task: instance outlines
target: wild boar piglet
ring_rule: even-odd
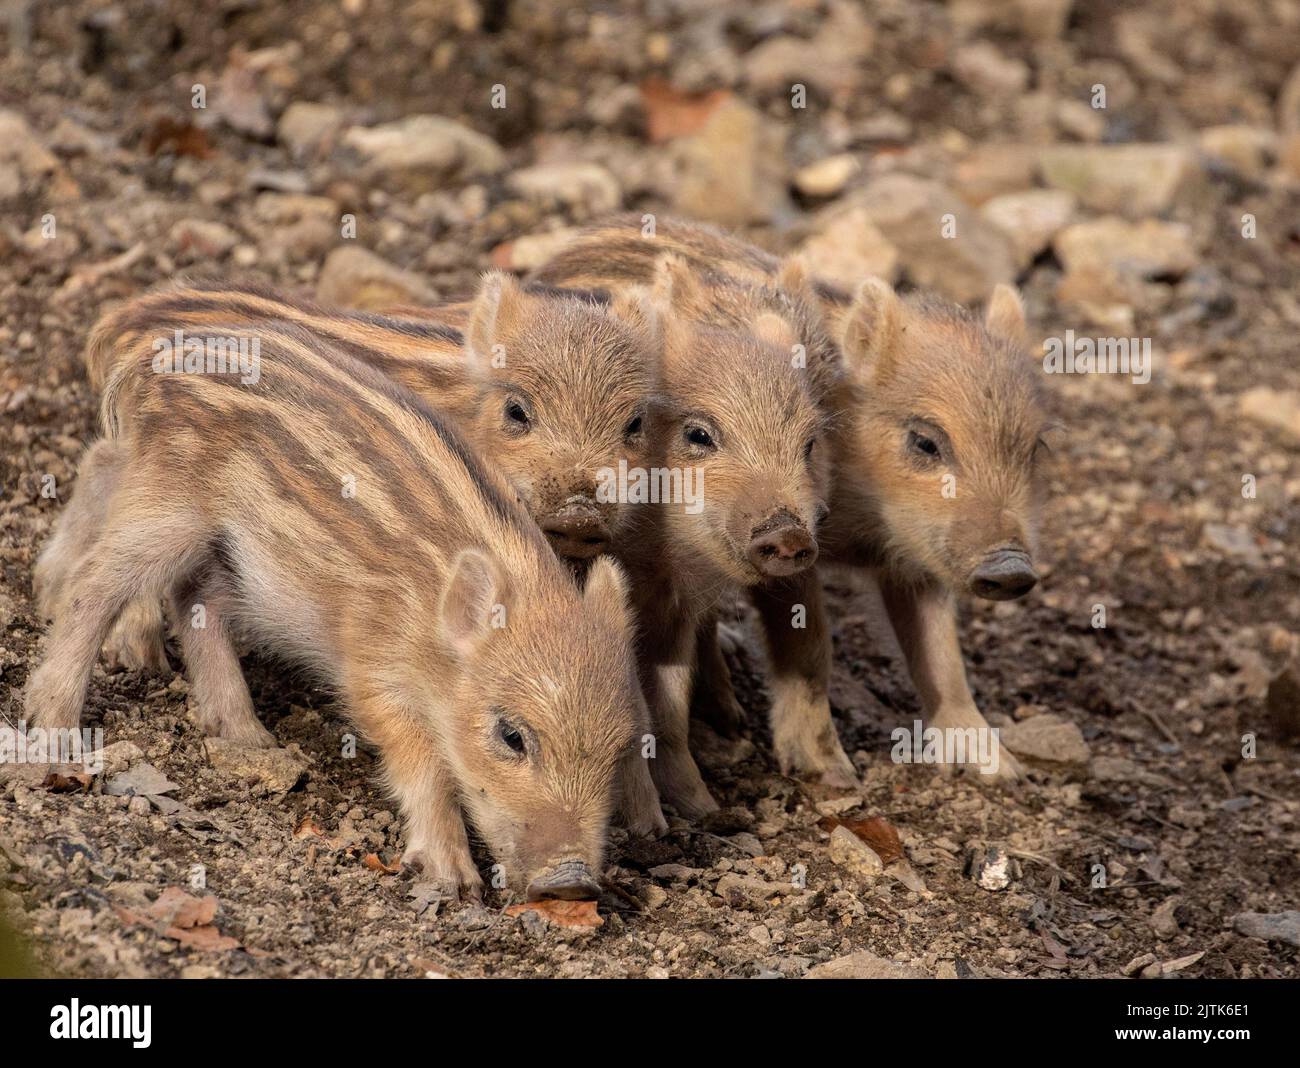
[[[200,725],[209,733],[249,745],[274,744],[255,714],[234,643],[305,665],[336,690],[344,711],[379,750],[383,774],[406,820],[406,859],[461,890],[477,895],[482,883],[471,856],[462,808],[514,888],[531,896],[591,896],[596,890],[610,813],[647,718],[636,677],[625,580],[613,561],[597,561],[581,591],[506,483],[419,397],[301,325],[267,320],[255,327],[208,325],[209,335],[243,340],[258,355],[256,376],[205,365],[188,370],[166,365],[147,335],[133,339],[111,377],[103,404],[108,438],[95,444],[83,460],[79,485],[36,572],[55,617],[44,660],[28,681],[26,713],[41,728],[76,727],[98,647],[118,614],[133,596],[170,600]]]

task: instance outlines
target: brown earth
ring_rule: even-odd
[[[78,359],[89,325],[106,306],[187,270],[314,290],[345,213],[356,217],[357,241],[396,269],[382,296],[462,295],[491,262],[527,266],[525,236],[579,223],[613,207],[709,215],[784,253],[887,172],[933,181],[970,204],[1055,182],[1037,164],[1043,146],[1155,142],[1186,147],[1185,172],[1166,198],[1099,200],[1117,167],[1102,163],[1068,206],[1075,223],[1117,210],[1156,220],[1181,252],[1140,268],[1107,237],[1100,268],[1081,268],[1048,235],[1028,244],[1016,272],[1037,331],[1152,337],[1156,370],[1146,386],[1118,376],[1046,376],[1051,408],[1061,420],[1042,539],[1046,579],[1023,603],[964,605],[962,637],[977,700],[993,721],[1048,740],[1029,782],[1011,792],[890,762],[890,730],[915,718],[916,700],[882,631],[870,592],[831,575],[837,723],[864,777],[860,796],[830,796],[777,775],[769,755],[762,674],[752,630],[732,662],[754,726],[738,741],[702,735],[703,761],[725,812],[705,827],[676,820],[660,842],[614,840],[601,928],[560,927],[491,894],[483,907],[427,903],[416,878],[383,870],[400,849],[399,826],[375,781],[373,755],[340,756],[343,723],[326,694],[272,664],[248,663],[257,707],[285,750],[269,772],[214,757],[187,716],[184,677],[96,671],[84,720],[103,730],[118,763],[83,789],[51,790],[31,768],[0,765],[0,896],[50,973],[77,975],[232,975],[791,976],[861,949],[938,976],[1111,976],[1169,963],[1182,976],[1296,976],[1297,945],[1238,934],[1233,916],[1300,909],[1300,756],[1294,742],[1296,687],[1270,683],[1300,646],[1300,380],[1295,353],[1300,273],[1300,4],[1160,0],[1142,5],[1051,0],[879,3],[866,16],[817,0],[757,5],[564,5],[556,2],[94,3],[72,0],[0,29],[0,483],[0,714],[15,724],[44,627],[31,605],[30,566],[74,484],[77,457],[96,432],[96,408]],[[423,113],[444,115],[494,141],[395,169],[366,167],[341,131]],[[984,235],[1000,252],[966,268],[918,240],[906,223],[880,225],[902,281],[989,289],[1017,234]],[[913,877],[857,875],[830,846],[829,815],[884,818],[898,830]],[[114,773],[149,762],[174,783],[156,803],[105,792]],[[155,924],[166,887],[216,896],[217,913]],[[1009,887],[989,890],[965,873],[967,857],[993,848],[1011,858]],[[820,187],[802,168],[843,153],[858,167]],[[726,134],[707,121],[737,99],[750,105]],[[754,177],[739,187],[697,180],[700,169]],[[829,247],[852,250],[856,234],[830,224]],[[559,166],[531,184],[513,176],[540,162]],[[329,107],[284,121],[285,108],[306,100]],[[358,293],[361,282],[341,268],[333,292]],[[792,82],[807,85],[807,108],[790,108]],[[1050,714],[1079,729],[1034,732]],[[193,86],[205,86],[208,109],[192,109]]]

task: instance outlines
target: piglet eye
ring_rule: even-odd
[[[806,443],[804,449],[804,458],[806,461],[811,460],[816,443],[816,439],[809,439]]]
[[[507,721],[499,721],[497,727],[498,736],[503,743],[516,754],[523,755],[526,751],[526,746],[522,734]]]
[[[693,445],[706,448],[713,446],[714,442],[712,437],[708,431],[702,427],[696,426],[686,428],[686,440]]]
[[[914,431],[910,431],[908,441],[910,448],[928,458],[938,458],[942,454],[939,446],[931,439]]]
[[[519,429],[527,428],[530,424],[530,420],[527,412],[517,400],[509,399],[505,405],[504,413],[507,420]]]
[[[625,436],[629,438],[634,436],[641,432],[643,424],[643,418],[640,414],[636,414],[629,422],[625,428]]]

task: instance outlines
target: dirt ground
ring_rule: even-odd
[[[32,4],[0,30],[0,717],[14,725],[45,628],[31,604],[30,567],[75,484],[77,456],[96,435],[96,404],[79,361],[87,331],[103,308],[187,270],[353,299],[366,284],[410,302],[463,295],[487,265],[529,266],[529,240],[617,208],[712,217],[780,253],[803,246],[867,255],[832,215],[885,173],[936,183],[969,203],[1070,184],[1033,163],[1045,146],[1182,145],[1179,181],[1151,198],[1075,188],[1067,219],[1015,252],[1004,234],[971,264],[908,238],[907,222],[880,223],[898,282],[987,292],[1002,256],[1022,289],[1037,335],[1129,333],[1153,339],[1154,373],[1145,386],[1117,376],[1043,376],[1058,434],[1042,531],[1043,583],[1022,602],[963,604],[961,633],[976,701],[1031,763],[1030,780],[1010,791],[890,761],[890,732],[918,709],[869,589],[851,576],[828,575],[836,652],[832,697],[842,739],[863,775],[858,794],[834,794],[779,776],[770,755],[760,648],[743,614],[733,668],[752,726],[736,740],[700,732],[701,761],[724,811],[702,827],[678,819],[657,842],[614,833],[600,927],[550,923],[491,892],[482,906],[431,902],[417,874],[388,872],[401,832],[368,750],[341,755],[344,724],[326,694],[274,664],[247,662],[257,708],[283,748],[263,767],[212,754],[187,714],[184,675],[96,671],[83,720],[111,745],[109,768],[88,782],[51,783],[29,766],[0,765],[0,901],[51,974],[86,976],[793,976],[860,950],[847,975],[1296,977],[1300,915],[1258,938],[1239,916],[1300,910],[1300,673],[1300,379],[1295,342],[1300,306],[1300,4],[1202,0],[828,3],[567,5],[552,1],[157,2]],[[485,139],[447,138],[438,155],[381,167],[347,133],[417,114],[442,114]],[[898,831],[906,864],[866,877],[830,845],[833,819],[881,818]],[[1078,266],[1061,228],[1112,214],[1157,227],[1127,236],[1150,261]],[[342,245],[369,248],[378,261],[323,263]],[[711,112],[741,102],[740,117],[724,130],[706,125]],[[216,902],[176,909],[173,887]],[[807,107],[791,109],[793,83],[807,84]],[[141,787],[144,763],[171,782]]]

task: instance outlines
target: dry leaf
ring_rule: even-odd
[[[605,921],[598,913],[597,902],[593,900],[565,900],[550,899],[541,901],[518,904],[507,907],[505,911],[508,916],[517,916],[529,911],[538,912],[549,922],[559,927],[581,929],[592,929],[602,926]]]
[[[184,929],[176,927],[166,928],[162,933],[167,937],[174,939],[185,947],[206,951],[222,951],[240,948],[238,940],[221,934],[215,926],[206,925]]]
[[[294,829],[293,834],[294,839],[300,839],[313,836],[324,837],[325,833],[324,829],[309,816],[303,818]]]
[[[889,822],[879,817],[857,820],[841,820],[834,816],[827,816],[818,821],[818,827],[829,832],[842,825],[873,849],[886,867],[904,856],[902,843],[897,831]]]
[[[640,84],[641,99],[646,114],[647,134],[651,143],[659,143],[695,133],[703,127],[714,110],[732,94],[725,90],[714,90],[703,93],[684,93],[674,88],[661,78],[650,77]]]
[[[67,775],[52,770],[41,783],[42,788],[53,793],[85,792],[90,788],[93,778],[90,774],[78,773]]]
[[[193,897],[176,887],[168,887],[147,911],[150,918],[160,926],[186,928],[210,924],[215,917],[218,907],[218,899],[210,894],[200,899]]]
[[[363,863],[369,869],[384,874],[397,874],[401,869],[400,861],[392,865],[386,864],[377,854],[369,853],[363,859]]]

